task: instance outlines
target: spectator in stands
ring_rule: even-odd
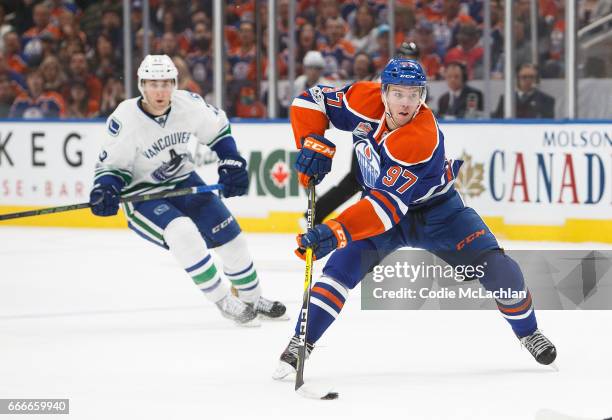
[[[96,35],[104,35],[111,43],[114,50],[121,48],[122,42],[121,17],[116,8],[107,8],[102,13],[101,26]]]
[[[466,64],[468,76],[469,79],[478,78],[482,78],[482,60],[484,51],[482,47],[478,45],[479,37],[479,32],[475,25],[471,23],[461,23],[457,36],[458,45],[448,51],[445,57],[445,64],[452,62],[461,62]]]
[[[389,49],[390,45],[389,37],[390,35],[390,29],[387,24],[383,24],[378,26],[377,30],[376,45],[376,49],[370,54],[378,72],[382,71],[382,70],[392,56]]]
[[[5,33],[3,37],[4,43],[4,54],[8,67],[17,73],[21,74],[25,74],[28,68],[27,64],[21,55],[21,44],[19,36],[15,31],[10,31]]]
[[[441,118],[476,118],[482,116],[483,106],[483,96],[481,91],[472,87],[467,84],[467,69],[462,63],[452,62],[446,66],[445,75],[448,91],[438,98],[438,116]]]
[[[144,28],[140,28],[136,33],[134,41],[134,47],[132,54],[132,64],[133,74],[136,78],[136,73],[139,66],[144,56]],[[149,44],[151,51],[156,51],[156,45],[153,31],[149,29]],[[139,94],[138,90],[134,88],[134,92],[130,93],[128,96],[132,94]]]
[[[240,86],[238,98],[235,104],[234,116],[241,118],[264,118],[266,115],[266,107],[257,97],[255,88],[252,82],[244,81],[238,84],[242,85]]]
[[[189,41],[186,36],[182,34],[179,28],[176,15],[173,9],[165,9],[162,20],[163,33],[161,43],[163,48],[164,44],[164,40],[167,34],[173,34],[173,41],[176,45],[175,49],[179,51],[182,56],[185,56],[188,51],[189,47]],[[173,54],[167,54],[172,57],[176,52]]]
[[[63,14],[59,16],[59,19],[61,35],[60,37],[62,40],[79,39],[84,45],[87,44],[87,37],[85,33],[81,30],[77,21],[74,15],[65,11]],[[59,40],[55,39],[53,40],[57,42]]]
[[[213,60],[211,54],[211,48],[212,34],[207,24],[200,22],[194,26],[192,34],[191,47],[191,51],[188,55],[188,62],[190,70],[194,80],[199,84],[201,90],[205,95],[212,91],[213,76],[212,71]]]
[[[41,47],[40,62],[44,61],[45,58],[52,56],[57,56],[58,50],[59,41],[55,38],[48,32],[43,32],[39,38]],[[64,42],[69,42],[71,41],[78,42],[82,45],[85,45],[85,42],[80,40],[77,36]]]
[[[315,29],[313,25],[309,23],[304,23],[299,29],[298,33],[297,42],[296,67],[296,73],[303,73],[302,63],[305,56],[309,51],[318,50],[317,37]],[[288,50],[286,53],[288,59]]]
[[[352,44],[355,51],[359,52],[363,51],[371,55],[376,49],[376,40],[378,33],[375,23],[375,18],[373,9],[370,8],[367,3],[364,3],[356,10],[354,22],[345,38],[347,40]]]
[[[340,8],[337,0],[319,0],[317,8],[315,15],[312,17],[316,19],[316,29],[320,32],[324,32],[326,29],[327,21],[330,19],[341,19],[342,24],[345,25],[340,12]],[[312,20],[307,18],[308,20]],[[343,30],[344,33],[344,27]]]
[[[354,59],[353,64],[353,68],[352,72],[354,81],[364,81],[362,80],[370,81],[376,79],[376,67],[373,62],[371,57],[367,54],[362,52],[357,54]]]
[[[202,91],[199,85],[193,78],[186,62],[183,58],[177,55],[171,58],[176,67],[178,71],[178,89],[186,90],[195,93],[202,95]]]
[[[33,8],[33,16],[34,26],[25,31],[22,36],[23,48],[24,55],[29,65],[37,66],[42,61],[43,55],[42,43],[40,38],[43,33],[55,40],[59,40],[61,33],[59,28],[50,22],[50,12],[46,3],[38,3]]]
[[[433,23],[436,42],[436,51],[441,57],[445,56],[447,52],[457,44],[457,35],[462,21],[469,17],[462,14],[461,0],[444,0],[439,14],[438,12],[439,6],[435,7],[437,2],[431,2],[430,7],[424,6],[424,9],[427,16],[425,20]]]
[[[434,34],[434,28],[429,22],[421,22],[417,27],[415,34],[415,43],[419,50],[419,59],[427,75],[428,79],[433,80],[437,80],[441,79],[442,60],[436,51],[436,40]]]
[[[395,31],[394,42],[395,48],[399,48],[403,42],[404,42],[408,39],[412,38],[416,22],[413,10],[411,7],[405,5],[397,4],[395,12]]]
[[[143,22],[142,8],[142,4],[141,0],[135,0],[132,4],[131,12],[130,16],[131,26],[131,31],[136,31],[142,28]]]
[[[159,49],[159,54],[164,54],[170,57],[177,55],[182,55],[185,53],[179,50],[179,47],[176,35],[172,32],[167,32],[162,35],[160,42]]]
[[[84,81],[78,79],[71,82],[70,89],[70,93],[67,101],[66,114],[66,118],[93,118],[97,116],[99,112],[100,104],[96,101],[89,98],[87,87]]]
[[[324,85],[331,86],[332,82],[322,76],[325,65],[325,61],[322,55],[319,51],[310,51],[304,56],[303,63],[304,74],[298,76],[294,82],[293,97],[295,97],[304,91],[316,85]]]
[[[169,32],[173,33],[177,33],[181,32],[179,23],[176,12],[175,12],[174,8],[164,8],[161,14],[161,34]]]
[[[255,43],[255,32],[254,23],[247,21],[245,21],[240,24],[239,32],[240,46],[232,50],[228,54],[228,61],[231,67],[231,73],[228,78],[228,81],[235,80],[255,80],[255,75],[256,71],[255,66],[255,58],[256,54]]]
[[[64,65],[70,62],[72,56],[78,53],[85,53],[85,47],[79,39],[72,39],[67,41],[62,42],[59,49],[58,56],[60,60]]]
[[[9,32],[13,31],[14,29],[6,20],[6,10],[4,5],[0,3],[0,53],[4,53],[4,35]]]
[[[49,56],[43,60],[39,68],[41,74],[43,78],[43,89],[46,93],[52,91],[61,94],[63,86],[67,81],[66,75],[58,59],[54,56]]]
[[[49,0],[50,10],[50,19],[51,23],[58,27],[61,27],[60,21],[62,20],[62,16],[69,15],[73,16],[78,12],[78,8],[73,1],[59,0]]]
[[[11,82],[7,75],[0,73],[0,118],[5,118],[9,116],[10,110],[15,97],[15,93],[11,84]]]
[[[100,117],[108,117],[116,108],[119,103],[126,99],[123,82],[117,77],[113,76],[107,80],[104,86],[102,97],[102,101],[100,105]]]
[[[121,64],[119,52],[117,49],[113,49],[111,39],[103,33],[100,33],[96,39],[95,45],[95,49],[93,52],[93,56],[91,61],[95,76],[102,81],[105,80],[114,74],[117,70],[121,68]]]
[[[531,63],[526,63],[519,66],[517,70],[517,90],[515,94],[516,108],[516,118],[554,118],[555,102],[554,98],[544,93],[537,88],[537,84],[539,81],[537,66]],[[503,94],[500,98],[496,111],[491,115],[495,118],[504,118],[504,98]]]
[[[121,24],[122,8],[122,3],[114,0],[98,0],[100,1],[90,2],[88,6],[84,8],[84,12],[79,17],[80,28],[86,33],[87,37],[92,39],[100,33],[103,32],[113,40],[113,47],[119,47],[122,39],[120,30],[117,31]],[[114,32],[117,37],[105,32],[114,26]]]
[[[94,75],[89,72],[88,64],[84,53],[79,52],[74,54],[73,54],[70,60],[69,69],[70,79],[81,79],[85,82],[90,98],[100,103],[102,92],[102,85],[99,79]],[[64,96],[67,96],[68,91],[65,87]]]
[[[45,118],[53,118],[64,117],[65,111],[65,106],[63,98],[55,92],[43,93],[43,78],[38,70],[31,70],[27,75],[26,80],[28,88],[28,93],[21,93],[14,101],[9,114],[10,118],[36,119]]]
[[[11,82],[16,95],[23,91],[27,88],[25,80],[23,76],[9,68],[7,64],[3,54],[0,52],[0,75],[6,75]]]
[[[326,61],[326,67],[324,71],[324,75],[329,78],[345,80],[349,78],[352,65],[351,62],[353,58],[355,51],[354,47],[350,42],[343,38],[345,30],[344,21],[340,18],[329,18],[325,24],[325,34],[327,42],[326,45],[322,45],[321,51]]]

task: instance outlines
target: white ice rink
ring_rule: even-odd
[[[308,401],[295,394],[292,382],[277,383],[270,378],[278,357],[290,337],[301,300],[303,265],[293,254],[293,235],[247,235],[267,296],[286,302],[292,321],[265,323],[259,329],[242,329],[221,318],[213,304],[209,304],[168,253],[149,244],[128,231],[0,228],[0,398],[70,398],[70,415],[31,418],[117,419],[322,419],[534,419],[537,411],[546,408],[577,416],[600,418],[612,416],[611,387],[612,375],[611,338],[612,311],[539,311],[539,325],[557,346],[559,372],[538,365],[516,339],[497,311],[360,311],[359,290],[354,290],[338,321],[323,338],[306,366],[307,384],[332,386],[341,394],[338,401]],[[531,249],[552,244],[528,244]],[[581,247],[602,248],[587,243]],[[518,248],[523,244],[506,244]]]

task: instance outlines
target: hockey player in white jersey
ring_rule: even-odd
[[[200,95],[177,89],[178,71],[167,55],[148,55],[138,68],[138,87],[142,96],[123,101],[107,119],[106,133],[96,169],[94,183],[90,198],[92,212],[99,216],[117,215],[120,197],[138,194],[205,185],[194,171],[193,155],[198,142],[206,145],[216,152],[220,160],[218,164],[219,183],[223,185],[222,194],[226,197],[245,195],[249,184],[245,160],[239,155],[225,112],[205,102]],[[122,205],[130,228],[140,236],[170,251],[208,299],[217,305],[223,315],[243,325],[256,325],[257,314],[270,318],[282,318],[286,309],[282,303],[271,301],[261,296],[261,285],[245,240],[238,223],[220,199],[212,192]],[[223,272],[237,291],[237,298],[231,293],[229,284],[222,279],[209,250],[214,249],[222,261]]]

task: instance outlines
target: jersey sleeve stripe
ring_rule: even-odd
[[[324,114],[325,114],[325,110],[320,107],[316,102],[307,100],[299,97],[294,99],[292,103],[292,107],[296,107],[310,109],[318,111]]]
[[[372,206],[376,215],[383,225],[385,231],[390,230],[393,225],[389,216],[385,211],[381,205],[375,200],[368,196],[364,199],[371,203]]]
[[[120,178],[125,184],[125,185],[129,185],[130,184],[132,180],[132,176],[122,172],[114,170],[103,170],[101,171],[95,173],[94,181],[94,185],[98,179],[104,176],[110,175],[113,176]]]
[[[348,232],[352,239],[354,241],[377,235],[386,231],[385,226],[376,212],[372,201],[367,199],[358,200],[358,202],[344,210],[335,220],[342,224]],[[380,211],[388,222],[390,228],[390,220],[379,206]]]
[[[390,214],[394,224],[399,223],[399,217],[396,211],[395,207],[390,200],[386,197],[380,191],[374,190],[370,190],[370,194],[381,207],[386,210],[388,214]]]
[[[396,206],[396,209],[398,209],[400,214],[404,215],[408,212],[408,207],[400,198],[393,194],[388,191],[384,191],[384,193],[392,199]]]

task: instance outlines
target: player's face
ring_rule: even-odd
[[[162,113],[169,107],[174,85],[174,80],[144,80],[144,91],[146,102],[153,114]]]
[[[390,85],[387,90],[386,95],[386,99],[388,107],[394,122],[400,127],[410,122],[421,101],[421,88],[417,87],[407,86]]]

